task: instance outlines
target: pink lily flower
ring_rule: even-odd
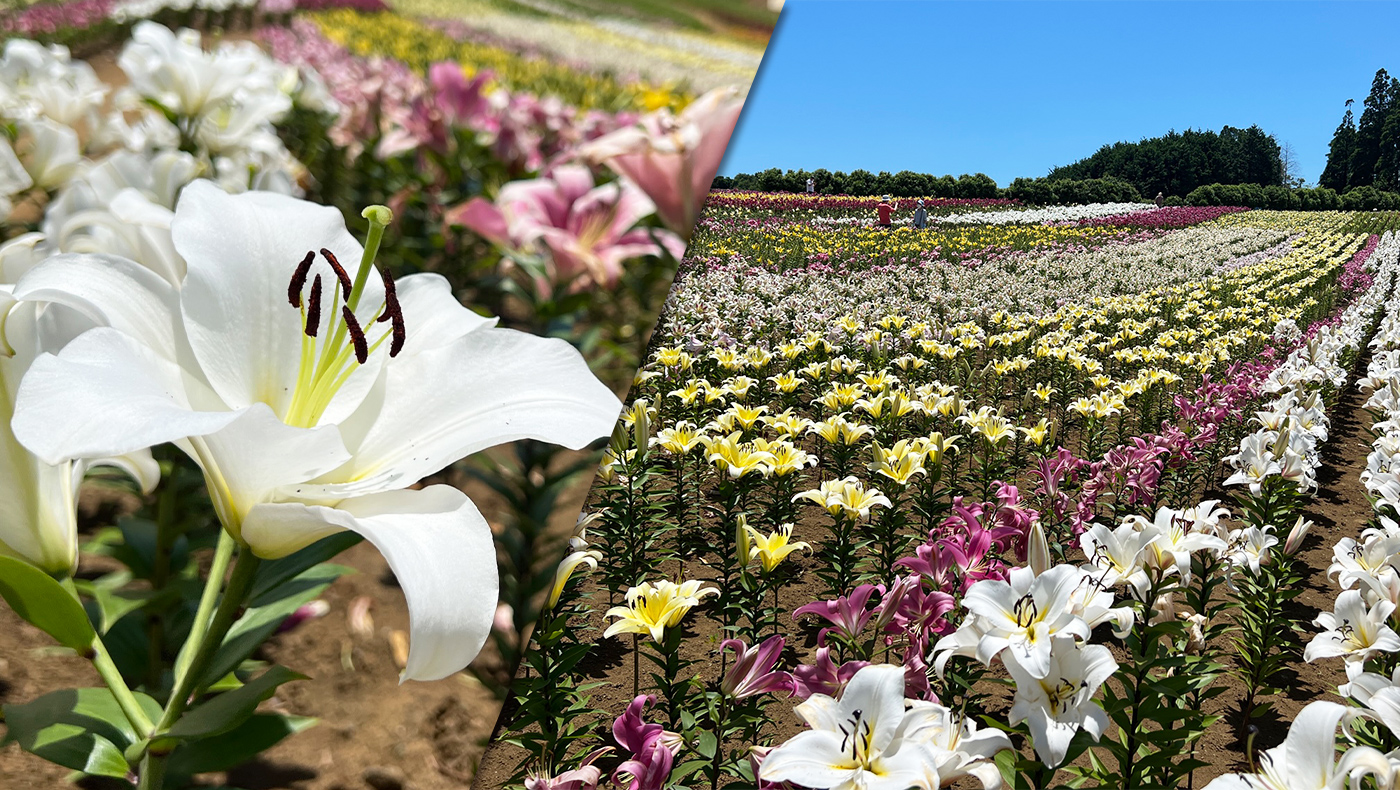
[[[579,767],[562,773],[554,777],[529,776],[524,780],[525,790],[596,790],[602,778],[601,769],[593,764],[600,756],[612,751],[612,747],[603,747],[592,752],[585,757]]]
[[[838,597],[836,600],[816,601],[798,608],[793,613],[794,621],[805,614],[814,614],[832,623],[836,627],[824,629],[820,636],[824,638],[826,631],[834,630],[849,639],[855,639],[865,629],[874,613],[868,606],[871,597],[876,593],[883,591],[873,585],[863,584],[854,589],[849,596]]]
[[[953,555],[945,549],[942,543],[930,536],[930,540],[915,549],[915,556],[901,558],[894,563],[896,567],[905,567],[926,577],[936,589],[947,589],[957,585],[957,577],[954,571]]]
[[[817,649],[813,665],[804,665],[796,667],[793,672],[794,686],[792,694],[794,698],[805,700],[815,693],[837,697],[858,670],[870,665],[867,661],[855,660],[847,662],[838,667],[830,657],[830,649],[824,646]]]
[[[681,745],[680,735],[665,731],[661,725],[645,723],[641,717],[643,709],[655,699],[653,695],[639,695],[614,722],[613,733],[617,743],[632,754],[632,758],[623,762],[613,772],[613,783],[626,784],[627,790],[664,790]]]
[[[721,693],[736,699],[743,699],[760,694],[784,691],[791,695],[794,681],[789,673],[774,670],[785,646],[785,640],[781,635],[775,635],[752,649],[741,639],[729,639],[721,642],[721,651],[732,648],[736,653],[734,661],[721,683]]]
[[[945,615],[957,608],[956,600],[947,593],[939,591],[926,591],[920,586],[911,590],[904,596],[892,621],[892,625],[900,632],[907,634],[925,635],[933,633],[941,636],[953,630],[952,625],[946,621]]]
[[[699,97],[675,117],[667,108],[644,116],[638,124],[603,136],[579,148],[579,156],[596,163],[602,163],[635,182],[655,203],[661,220],[674,231],[688,237],[701,209],[742,108],[743,100],[735,88],[720,88]]]
[[[553,264],[552,281],[538,283],[543,293],[551,293],[554,285],[568,283],[573,291],[589,287],[613,287],[621,276],[625,260],[662,253],[648,230],[634,227],[639,220],[655,211],[654,205],[638,188],[624,180],[595,187],[591,171],[578,164],[558,167],[550,177],[510,182],[502,188],[495,204],[478,197],[447,211],[444,221],[449,225],[463,225],[498,245],[517,252],[547,252]],[[679,240],[668,233],[658,231],[657,237],[677,256],[684,251]]]

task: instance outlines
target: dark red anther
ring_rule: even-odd
[[[353,287],[352,282],[348,274],[333,253],[323,247],[320,251],[334,271],[340,281],[345,297],[348,297]]]
[[[402,349],[406,339],[406,326],[401,311],[395,313],[392,319],[392,337],[390,351],[391,358],[396,357]]]
[[[322,278],[318,273],[313,282],[307,308],[307,318],[304,330],[307,335],[314,338],[318,335],[321,311]]]
[[[368,346],[366,337],[354,313],[345,304],[342,308],[342,314],[351,337],[358,363],[363,364],[368,360]]]
[[[376,322],[382,322],[392,320],[397,316],[401,316],[401,310],[397,299],[395,282],[387,270],[381,267],[380,271],[385,291],[385,303],[384,310]]]
[[[302,294],[310,268],[315,258],[315,252],[309,251],[296,269],[289,285],[288,298],[291,305],[299,309],[302,305]]]

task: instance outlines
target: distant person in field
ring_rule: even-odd
[[[918,199],[916,203],[917,206],[913,216],[913,227],[921,230],[927,228],[928,222],[928,216],[923,199]]]
[[[807,178],[805,186],[805,192],[809,194],[815,193],[815,183],[813,178]]]
[[[893,207],[891,204],[891,199],[889,195],[884,195],[877,207],[878,217],[878,226],[884,229],[891,229]]]
[[[1159,208],[1163,207],[1165,200],[1163,191],[1162,193],[1160,190],[1154,200],[1155,205]]]

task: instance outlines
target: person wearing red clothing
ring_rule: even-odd
[[[878,226],[885,229],[891,229],[892,214],[893,208],[890,202],[890,195],[885,195],[877,206],[878,216]]]

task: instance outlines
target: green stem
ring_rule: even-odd
[[[91,646],[92,655],[88,657],[102,679],[111,691],[126,717],[140,736],[145,737],[152,731],[152,724],[145,712],[138,703],[106,648],[100,635],[95,635]],[[76,600],[80,600],[72,578],[65,578],[60,583]]]
[[[201,677],[210,663],[237,615],[252,586],[260,560],[251,550],[245,547],[239,554],[224,595],[184,675],[180,677],[157,726],[157,733],[167,732],[184,711],[192,697],[202,691]]]
[[[96,637],[93,642],[92,648],[94,652],[91,661],[106,685],[109,687],[126,717],[136,730],[139,736],[144,737],[152,732],[153,724],[127,685],[100,637]]]
[[[166,755],[156,755],[148,751],[141,761],[139,775],[138,790],[160,790],[163,785],[166,769]]]
[[[175,670],[175,682],[178,686],[186,677],[193,655],[191,651],[201,645],[217,601],[237,541],[225,530],[220,530],[220,536],[202,594],[189,633],[176,661]]]
[[[213,617],[199,639],[196,649],[183,674],[177,676],[176,684],[152,736],[152,743],[142,761],[139,790],[161,790],[166,767],[165,762],[173,747],[170,740],[162,741],[159,737],[171,729],[186,709],[190,700],[202,692],[201,677],[207,669],[232,624],[251,588],[261,561],[246,546],[239,554],[226,590]],[[186,645],[194,644],[193,637]],[[221,537],[220,549],[224,545]]]

